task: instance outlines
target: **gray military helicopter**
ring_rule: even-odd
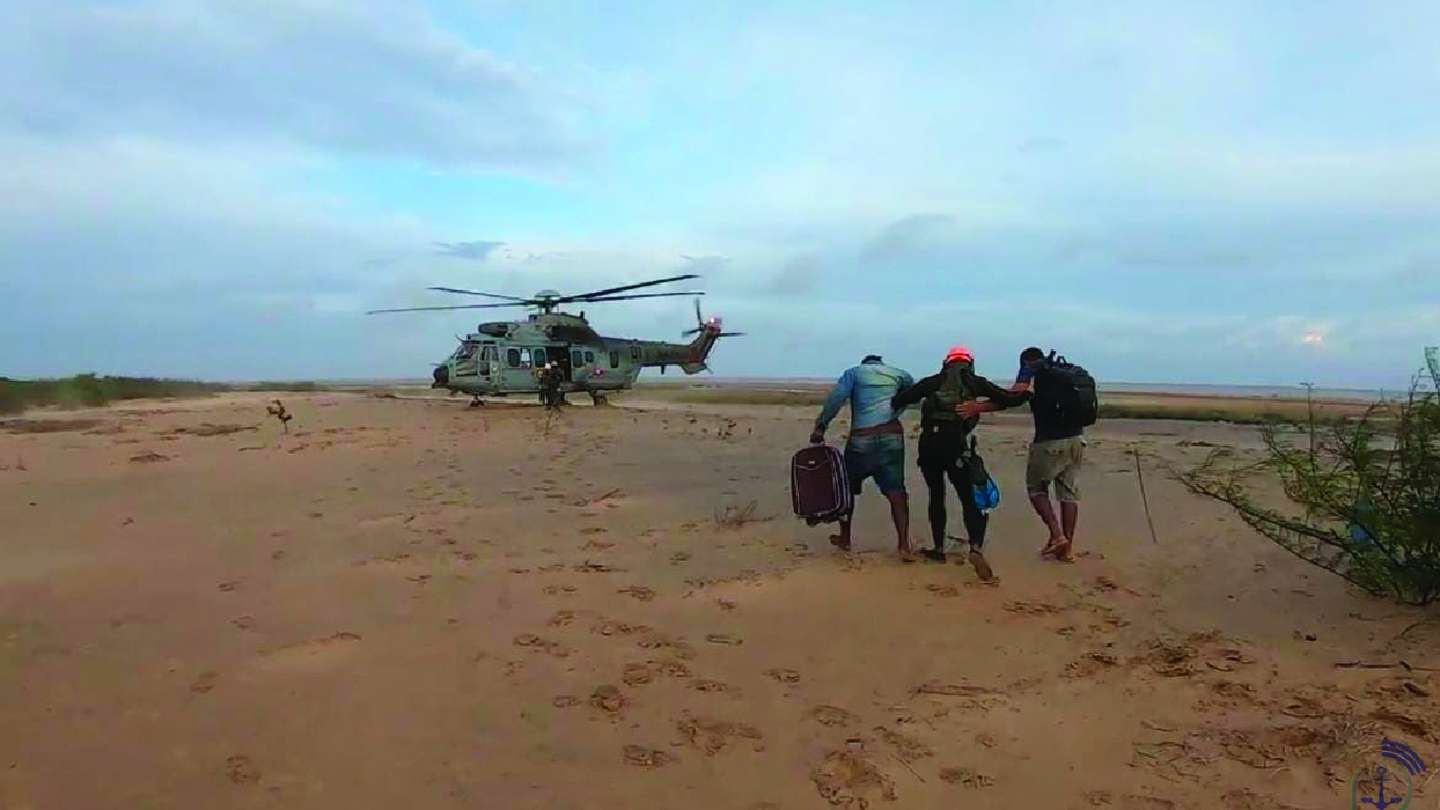
[[[539,393],[540,385],[537,370],[552,362],[558,367],[561,392],[587,392],[597,405],[606,403],[606,392],[631,388],[643,368],[676,366],[688,375],[707,370],[707,358],[719,339],[743,333],[723,331],[720,318],[704,319],[696,298],[696,327],[681,334],[696,336],[689,344],[601,336],[591,328],[582,309],[579,316],[557,310],[563,305],[681,296],[702,296],[704,292],[673,292],[626,294],[639,289],[698,278],[694,273],[570,295],[544,289],[528,299],[450,287],[429,287],[433,291],[495,299],[503,302],[371,310],[366,314],[520,307],[537,309],[524,321],[480,322],[475,332],[465,335],[451,355],[434,368],[432,387],[473,395],[472,406],[480,404],[480,397]]]

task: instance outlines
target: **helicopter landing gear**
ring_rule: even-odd
[[[481,399],[479,395],[474,395],[468,407],[475,408],[483,406],[484,404],[483,400]]]
[[[594,406],[599,407],[608,406],[609,404],[607,395],[600,391],[591,391],[592,402]]]

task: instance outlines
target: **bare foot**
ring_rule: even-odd
[[[851,550],[851,544],[849,540],[840,535],[832,535],[829,539],[830,543],[839,549],[847,552]]]
[[[991,582],[995,580],[995,576],[991,567],[983,555],[980,550],[972,548],[968,556],[968,560],[975,569],[980,579],[985,582]]]
[[[1056,561],[1068,563],[1074,563],[1075,561],[1071,552],[1071,541],[1062,538],[1060,542],[1054,545],[1051,554]]]
[[[903,547],[898,550],[899,559],[903,563],[908,564],[916,562],[918,558],[912,550],[908,547]]]
[[[1063,544],[1068,548],[1068,544],[1066,540],[1063,536],[1051,536],[1040,552],[1042,558],[1054,555]]]

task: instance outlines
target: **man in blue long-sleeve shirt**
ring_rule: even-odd
[[[900,557],[906,563],[914,560],[908,536],[909,520],[908,498],[905,487],[904,448],[904,432],[891,401],[897,393],[913,384],[913,377],[906,371],[886,365],[878,355],[869,355],[860,365],[846,370],[827,397],[810,438],[813,444],[823,442],[826,429],[847,401],[851,408],[852,426],[845,450],[845,462],[853,494],[860,495],[865,478],[873,478],[877,486],[890,503]],[[850,550],[852,514],[840,518],[840,533],[830,539],[832,543],[843,550]]]

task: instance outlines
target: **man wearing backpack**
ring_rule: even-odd
[[[1077,478],[1084,456],[1084,428],[1095,423],[1098,410],[1095,381],[1086,370],[1031,346],[1020,355],[1020,369],[1013,391],[1029,390],[1035,430],[1026,470],[1027,487],[1032,505],[1047,526],[1049,537],[1041,552],[1042,557],[1052,557],[1059,561],[1070,562],[1078,516],[1079,492]],[[1004,404],[993,401],[962,403],[956,411],[965,418],[1002,408]],[[1059,506],[1058,513],[1050,498],[1052,483]]]
[[[947,353],[940,372],[924,379],[897,394],[890,403],[897,412],[918,401],[923,401],[918,454],[918,462],[929,492],[929,519],[934,549],[922,551],[926,558],[936,562],[945,562],[946,519],[946,478],[959,496],[970,549],[968,558],[982,581],[994,581],[994,574],[982,551],[989,517],[977,501],[977,486],[983,493],[990,481],[978,452],[972,432],[979,418],[963,418],[956,410],[960,404],[984,396],[1008,408],[1028,401],[1029,393],[1007,391],[975,373],[973,354],[964,346],[956,346]]]

